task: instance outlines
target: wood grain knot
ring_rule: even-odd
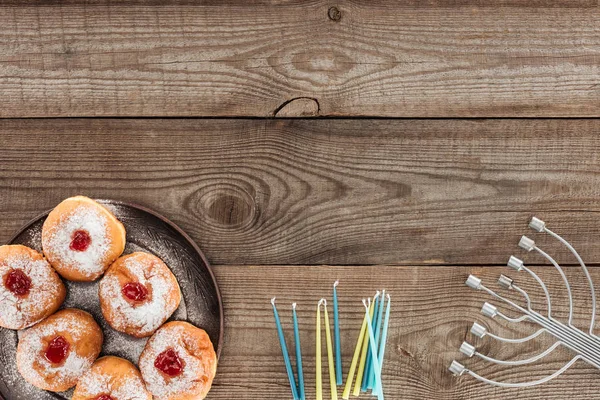
[[[229,185],[225,186],[220,185],[207,192],[200,199],[200,205],[206,213],[207,218],[214,224],[222,228],[235,229],[248,225],[254,220],[255,214],[255,203],[253,198],[249,193],[238,187]]]
[[[337,7],[333,6],[334,7],[330,7],[328,11],[328,16],[330,20],[335,21],[339,21],[341,18],[341,12]]]

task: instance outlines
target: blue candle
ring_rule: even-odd
[[[370,341],[368,344],[369,349],[367,354],[367,358],[365,367],[363,377],[361,389],[362,392],[366,392],[368,387],[370,374],[372,367],[372,354],[370,350]],[[373,318],[371,322],[371,327],[374,331],[378,312],[380,292],[378,290],[373,300],[374,302],[374,310],[375,310]]]
[[[381,375],[381,369],[379,364],[377,351],[375,343],[374,334],[372,327],[372,322],[369,313],[369,307],[363,298],[363,303],[365,307],[366,311],[366,317],[368,321],[367,326],[369,340],[370,346],[370,353],[372,357],[373,363],[373,367],[375,371],[375,388],[376,386],[378,400],[384,400],[384,396],[382,388]]]
[[[338,303],[337,292],[337,287],[340,281],[336,281],[333,286],[333,295],[334,317],[334,325],[335,347],[335,351],[336,363],[335,367],[336,371],[336,382],[338,386],[342,385],[342,370],[341,347],[340,331],[339,318]]]
[[[294,332],[296,355],[297,368],[298,378],[298,392],[300,400],[305,400],[305,392],[303,372],[302,361],[302,357],[300,341],[299,330],[296,309],[296,303],[293,303],[293,314]]]
[[[293,372],[290,361],[286,343],[283,331],[280,320],[275,303],[275,297],[271,301],[272,305],[280,343],[287,372],[293,397],[296,400],[298,399],[298,396],[296,384]]]
[[[380,363],[380,367],[383,368],[383,364],[384,360],[387,338],[389,325],[390,310],[390,306],[391,300],[389,294],[387,296],[387,303],[385,315],[385,321],[384,321],[382,337],[380,342],[378,359]],[[373,392],[374,395],[378,395],[376,385]]]
[[[379,304],[378,314],[376,318],[375,341],[376,347],[375,351],[378,352],[379,344],[379,339],[381,334],[381,330],[383,321],[383,316],[385,297],[385,290],[383,290],[380,303]],[[368,385],[368,389],[373,389],[375,381],[375,375],[372,367],[369,372],[370,372]],[[381,364],[381,359],[379,359],[379,360]]]

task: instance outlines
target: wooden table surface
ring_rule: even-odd
[[[560,368],[573,355],[564,350],[528,367],[496,367],[459,355],[458,348],[465,337],[491,356],[514,359],[543,350],[551,343],[549,337],[520,347],[475,340],[468,330],[474,319],[507,336],[531,332],[531,326],[511,326],[483,318],[478,311],[486,297],[463,286],[468,273],[478,273],[491,287],[501,272],[519,279],[542,307],[540,289],[503,266],[511,253],[526,259],[550,286],[558,315],[565,317],[567,305],[560,277],[540,258],[517,249],[520,234],[530,234],[526,223],[534,213],[572,241],[590,265],[592,276],[600,283],[600,9],[599,0],[369,0],[226,0],[122,0],[68,0],[62,1],[0,0],[0,243],[36,214],[75,194],[137,202],[166,215],[192,236],[213,264],[225,305],[225,343],[217,377],[208,399],[287,399],[291,397],[268,299],[277,296],[286,327],[290,332],[290,302],[298,302],[309,399],[314,399],[314,308],[319,297],[330,296],[332,283],[339,278],[344,366],[346,372],[362,318],[360,299],[383,287],[392,294],[393,310],[383,382],[388,399],[597,399],[600,371],[581,362],[551,383],[528,389],[501,389],[481,384],[468,377],[454,378],[446,369],[454,357],[489,378],[511,381],[535,380]],[[548,237],[534,237],[568,268],[575,288],[576,324],[586,326],[591,308],[584,279],[568,253]]]

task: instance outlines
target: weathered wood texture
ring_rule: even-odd
[[[104,120],[77,119],[73,120],[0,120],[0,241],[4,241],[27,220],[69,196],[81,193],[98,198],[111,198],[143,204],[168,216],[196,240],[213,264],[503,264],[511,253],[524,254],[515,246],[533,212],[571,239],[589,263],[600,263],[598,212],[600,208],[600,120],[421,120],[409,121],[359,120]],[[541,235],[534,237],[562,261],[573,262],[555,242]],[[531,262],[542,262],[540,257],[530,256]]]
[[[580,363],[556,380],[539,387],[521,390],[496,388],[480,383],[469,377],[455,378],[446,370],[452,359],[456,359],[488,378],[513,382],[538,379],[557,370],[574,355],[567,351],[559,351],[543,361],[524,367],[499,367],[462,356],[457,350],[464,339],[470,341],[483,353],[498,358],[515,360],[532,356],[548,348],[553,342],[550,336],[542,336],[538,341],[524,345],[499,345],[490,339],[479,340],[469,333],[470,325],[477,320],[495,333],[508,337],[521,337],[536,331],[535,327],[524,323],[511,328],[509,324],[486,318],[478,312],[484,301],[494,301],[487,295],[467,288],[463,283],[470,272],[483,278],[490,288],[497,289],[495,282],[500,273],[509,274],[531,293],[539,310],[544,310],[543,293],[529,279],[507,268],[427,267],[299,267],[216,267],[216,273],[224,295],[226,321],[225,344],[217,378],[209,399],[291,399],[283,361],[279,347],[269,298],[278,295],[279,310],[289,342],[293,344],[290,303],[298,302],[308,395],[307,399],[314,399],[315,311],[318,299],[325,296],[331,298],[331,284],[336,279],[342,279],[339,287],[344,370],[345,380],[360,325],[364,314],[360,298],[372,295],[376,289],[387,288],[392,297],[392,320],[384,370],[385,397],[392,400],[477,400],[518,398],[523,399],[597,399],[600,374],[596,368]],[[568,309],[560,276],[551,267],[533,269],[544,278],[556,300],[552,312],[564,319]],[[584,330],[589,324],[590,303],[586,281],[573,279],[575,297],[576,325]],[[324,358],[325,398],[329,398],[326,363]],[[592,276],[600,283],[600,269],[592,267]],[[582,276],[580,270],[569,271],[569,276]]]
[[[514,1],[449,0],[400,2],[393,0],[359,1],[213,1],[201,4],[193,1],[134,1],[114,2],[81,0],[62,3],[0,1],[0,117],[63,116],[272,116],[288,101],[301,98],[281,110],[281,115],[444,117],[499,116],[600,116],[600,9],[597,1]],[[333,4],[340,12],[328,12]]]

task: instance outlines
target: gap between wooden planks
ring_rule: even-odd
[[[153,116],[302,116],[464,117],[519,116],[553,117],[600,116],[600,10],[597,1],[563,1],[553,0],[519,1],[445,0],[424,2],[385,0],[367,1],[211,1],[201,4],[191,1],[69,1],[59,4],[7,0],[0,3],[0,95],[3,101],[0,117]]]
[[[504,267],[449,267],[355,266],[345,267],[323,266],[219,266],[214,269],[224,298],[226,324],[224,349],[211,399],[228,399],[291,398],[269,299],[278,296],[278,307],[287,335],[288,344],[292,345],[291,303],[297,301],[302,340],[308,398],[314,398],[314,338],[316,302],[322,297],[331,298],[331,284],[340,278],[339,292],[345,381],[356,339],[364,314],[361,299],[374,294],[375,290],[385,288],[391,294],[392,306],[391,321],[384,372],[384,387],[388,400],[505,399],[515,397],[522,399],[585,399],[596,398],[600,375],[596,368],[580,363],[559,378],[547,384],[528,389],[500,389],[480,383],[469,377],[455,378],[446,370],[454,357],[489,378],[510,381],[533,380],[554,372],[574,355],[568,351],[558,351],[543,361],[524,367],[498,367],[463,356],[457,351],[463,340],[468,340],[484,353],[497,358],[510,359],[526,358],[544,350],[553,343],[551,336],[543,336],[537,341],[522,345],[499,345],[490,339],[477,339],[468,332],[472,323],[477,320],[496,333],[508,337],[524,336],[535,331],[535,327],[525,324],[514,326],[484,317],[479,310],[484,301],[494,302],[488,295],[465,287],[464,282],[470,272],[481,277],[487,286],[506,295],[496,283],[499,273],[507,274],[532,295],[536,309],[545,310],[543,291],[525,275]],[[575,325],[584,329],[589,323],[590,306],[588,286],[579,267],[568,267],[566,271],[572,282],[575,301]],[[554,299],[553,314],[564,320],[569,310],[561,277],[550,267],[534,267],[535,271],[544,279]],[[600,268],[591,268],[592,277],[600,284]],[[508,294],[521,304],[523,299]],[[512,310],[501,307],[512,316]],[[329,388],[325,378],[324,387]]]
[[[598,212],[600,208],[600,120],[263,120],[247,119],[225,120],[38,119],[33,120],[0,120],[0,240],[4,241],[25,222],[67,197],[78,194],[138,203],[160,212],[181,226],[203,248],[212,264],[492,264],[503,265],[511,254],[526,256],[516,245],[522,234],[529,234],[561,262],[575,262],[563,248],[546,236],[531,232],[526,225],[533,213],[570,239],[588,263],[600,263]],[[529,254],[525,262],[541,263],[544,259]]]

